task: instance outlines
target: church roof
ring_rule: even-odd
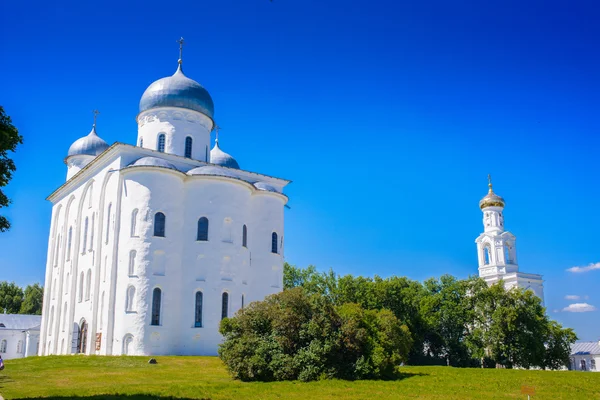
[[[75,141],[70,147],[68,151],[68,156],[81,155],[85,155],[96,156],[100,154],[110,147],[107,142],[106,142],[97,135],[94,124],[91,131],[88,135],[81,138]]]
[[[226,153],[220,149],[218,139],[216,139],[214,148],[210,152],[210,162],[217,165],[237,169],[241,169],[238,163],[230,154]]]
[[[147,156],[149,157],[143,157],[130,164],[129,166],[150,166],[159,167],[177,170],[177,169],[174,165],[163,159],[157,157],[153,157]]]
[[[188,175],[201,175],[218,176],[222,176],[240,179],[236,174],[231,171],[226,170],[228,169],[208,165],[206,166],[202,166],[194,168],[187,172]]]
[[[41,315],[35,315],[13,314],[0,314],[0,330],[4,329],[19,330],[26,330],[38,328],[38,330],[41,323]]]
[[[491,178],[488,174],[488,185],[489,189],[488,194],[481,199],[479,203],[480,209],[483,209],[489,207],[505,207],[505,202],[503,198],[495,194],[493,191],[491,180]]]
[[[172,76],[163,78],[154,82],[146,89],[141,98],[139,105],[140,112],[159,107],[173,107],[189,109],[200,112],[213,119],[214,115],[214,103],[208,91],[201,85],[197,82],[185,76],[180,63],[178,68]]]
[[[591,342],[578,342],[574,343],[571,347],[571,355],[600,355],[600,341],[593,341]]]

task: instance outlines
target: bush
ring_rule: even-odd
[[[234,378],[246,381],[300,380],[307,381],[325,378],[359,379],[368,378],[388,378],[393,376],[397,366],[406,359],[412,343],[408,329],[389,310],[365,310],[356,304],[345,304],[336,308],[327,297],[317,294],[308,295],[300,287],[267,297],[264,301],[252,303],[231,319],[223,319],[220,330],[225,339],[219,350],[219,355]]]

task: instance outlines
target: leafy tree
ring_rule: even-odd
[[[23,299],[23,291],[21,287],[17,286],[14,282],[0,281],[0,312],[5,311],[8,313],[14,314],[19,313]]]
[[[24,298],[20,308],[19,314],[41,315],[42,310],[43,292],[43,288],[38,282],[33,285],[29,285],[25,288],[24,293]]]
[[[547,346],[544,363],[544,368],[551,369],[560,369],[563,367],[568,367],[570,362],[569,360],[571,351],[571,346],[577,339],[575,332],[570,328],[563,328],[560,324],[555,321],[550,321],[545,342]]]
[[[0,105],[0,208],[6,207],[10,204],[10,200],[1,189],[2,187],[6,186],[12,177],[12,173],[16,170],[13,160],[8,157],[8,152],[14,152],[18,144],[22,144],[22,137],[18,132],[17,128],[13,125],[10,117],[5,113],[4,108]],[[0,232],[6,231],[10,228],[10,224],[6,217],[0,215]]]

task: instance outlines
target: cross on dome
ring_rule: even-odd
[[[94,120],[93,125],[94,129],[96,127],[96,123],[98,114],[100,114],[100,112],[96,109],[92,111],[94,115]]]
[[[185,42],[183,37],[182,37],[176,42],[179,43],[179,55],[178,64],[182,65],[182,56],[183,46]]]

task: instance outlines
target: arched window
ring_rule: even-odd
[[[88,269],[86,279],[86,288],[85,299],[86,301],[90,300],[91,282],[91,269]]]
[[[199,241],[208,241],[208,236],[209,222],[207,218],[206,217],[202,217],[198,220],[197,239]]]
[[[140,138],[139,145],[139,147],[143,147],[143,138]]]
[[[242,245],[243,247],[247,247],[247,226],[245,225],[243,225],[242,234]]]
[[[106,237],[105,242],[108,243],[109,239],[110,227],[111,211],[112,207],[112,203],[111,202],[108,206],[107,212],[106,229]]]
[[[158,138],[157,150],[160,152],[164,152],[165,150],[165,134],[160,134],[158,137]]]
[[[131,219],[131,225],[130,236],[133,237],[137,236],[137,223],[138,209],[134,209],[132,212]]]
[[[6,353],[7,349],[7,339],[6,341],[5,339],[0,342],[0,353]]]
[[[87,247],[87,243],[88,225],[88,217],[86,217],[84,223],[83,241],[82,246],[82,254],[86,254],[85,253]]]
[[[154,236],[159,237],[165,237],[165,227],[166,219],[165,215],[161,212],[159,212],[155,214],[154,223]]]
[[[83,300],[84,286],[84,272],[82,271],[80,275],[79,289],[78,296],[78,302],[80,302]]]
[[[223,319],[228,317],[228,310],[229,294],[226,292],[225,291],[222,295],[222,313],[221,318]]]
[[[133,342],[133,336],[130,334],[126,334],[123,340],[123,350],[122,354],[125,355],[131,355],[133,350],[132,348]]]
[[[241,299],[241,307],[243,310],[245,303],[245,296],[246,295],[242,294]]]
[[[21,340],[19,340],[17,344],[17,348],[16,350],[17,354],[19,354],[23,353],[23,341]]]
[[[130,276],[134,276],[135,274],[135,268],[136,250],[131,250],[129,254],[129,258],[128,275]]]
[[[513,262],[513,261],[511,257],[511,245],[508,243],[507,242],[504,246],[504,250],[505,260],[506,264],[512,264]]]
[[[195,327],[202,327],[202,317],[203,297],[203,293],[199,291],[197,291],[195,297]]]
[[[484,263],[485,265],[489,265],[491,260],[491,253],[489,245],[485,245],[484,248]]]
[[[68,262],[70,259],[71,254],[72,238],[72,227],[70,226],[68,231],[67,250],[66,258]]]
[[[87,333],[88,325],[87,323],[84,319],[81,324],[81,326],[79,330],[78,341],[78,352],[81,353],[85,354],[86,353],[87,343]]]
[[[278,252],[278,236],[276,232],[273,232],[272,235],[272,247],[271,252],[277,254]]]
[[[90,250],[92,250],[94,246],[94,242],[93,244],[94,238],[95,220],[95,213],[92,213],[91,231],[90,234]]]
[[[161,289],[157,288],[156,287],[153,291],[152,305],[151,320],[151,325],[160,325],[161,300]]]
[[[190,158],[192,157],[192,138],[190,137],[186,137],[185,142],[185,157]]]
[[[133,286],[129,286],[127,290],[126,297],[126,312],[131,312],[135,311],[134,309],[135,291],[135,287]]]
[[[580,362],[581,371],[586,371],[587,369],[586,361],[583,358]]]

